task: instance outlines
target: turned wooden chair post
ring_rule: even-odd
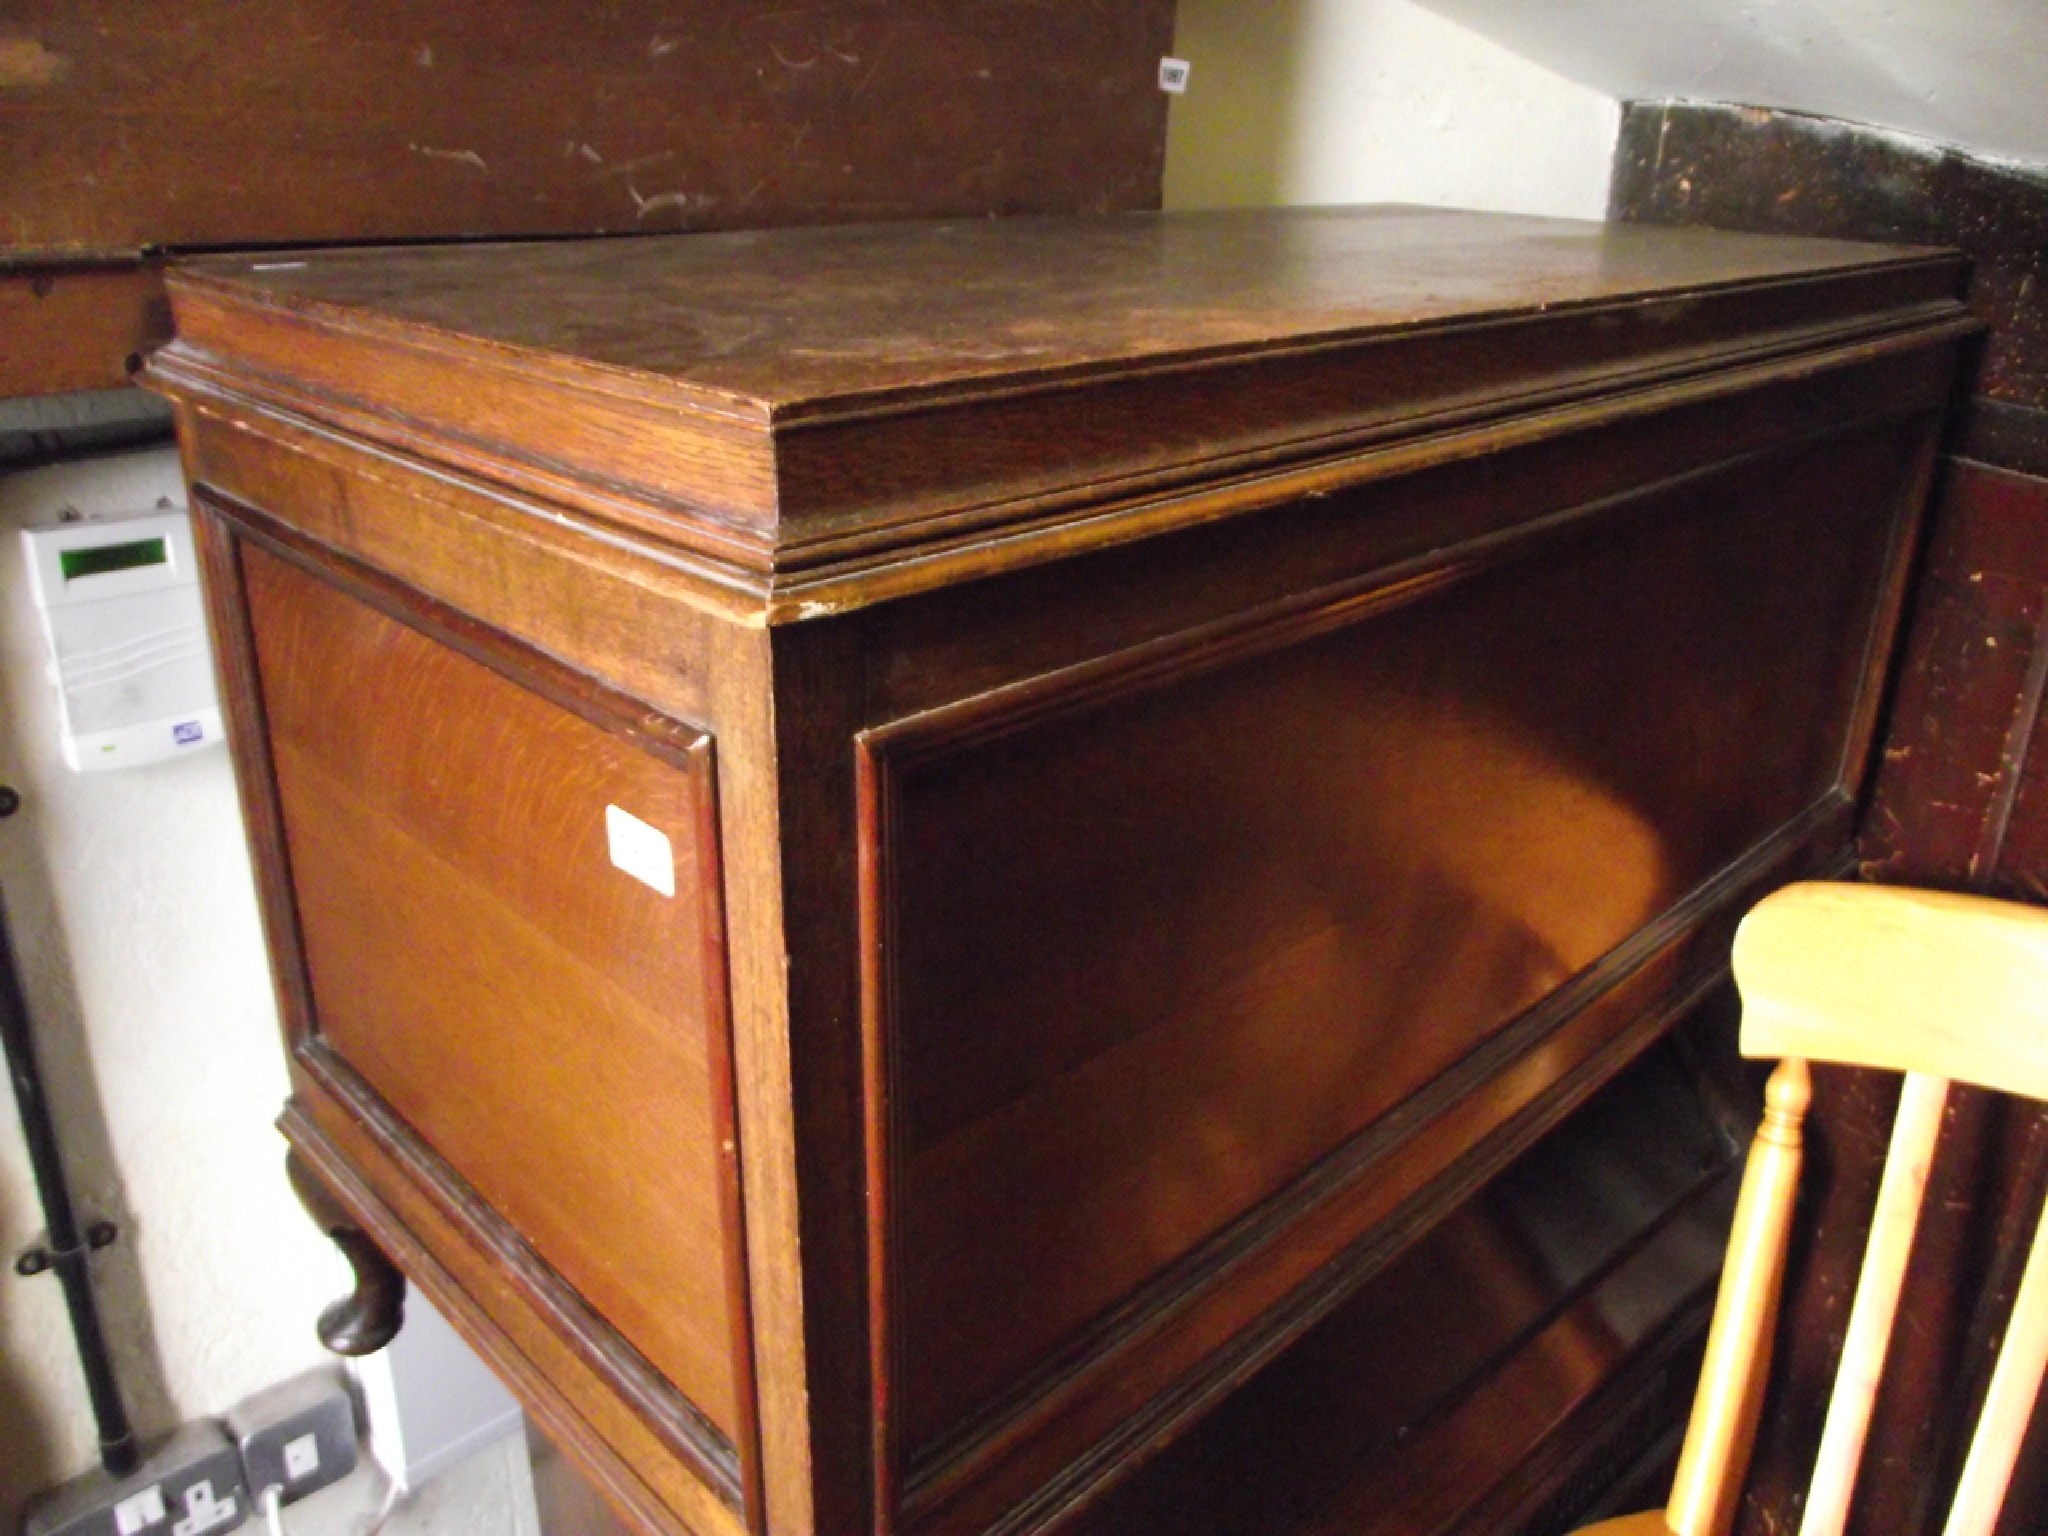
[[[1668,1526],[1680,1536],[1717,1536],[1731,1526],[1761,1411],[1803,1153],[1803,1116],[1811,1093],[1806,1063],[1792,1058],[1779,1064],[1768,1084],[1763,1117],[1754,1138],[1731,1231],[1729,1249],[1701,1373],[1701,1384],[1666,1513]]]
[[[1694,1408],[1667,1509],[1602,1524],[1603,1536],[1725,1536],[1732,1529],[1763,1404],[1801,1160],[1801,1121],[1809,1097],[1809,1060],[1874,1067],[1903,1073],[1901,1097],[1800,1528],[1800,1536],[1838,1536],[1844,1530],[1952,1080],[2037,1099],[2048,1099],[2048,912],[1983,898],[1870,886],[1803,884],[1777,892],[1749,913],[1735,939],[1734,970],[1743,1001],[1742,1048],[1746,1055],[1778,1058],[1744,1177]],[[2048,1248],[2037,1233],[1949,1515],[1945,1536],[1991,1536],[2048,1361]]]

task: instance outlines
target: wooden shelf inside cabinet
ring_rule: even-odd
[[[1479,1508],[1552,1508],[1683,1345],[1698,1286],[1561,1269],[1540,1224],[1502,1238],[1482,1215],[1543,1147],[1573,1146],[1592,1178],[1635,1143],[1583,1132],[1595,1094],[1703,1094],[1629,1067],[1718,997],[1733,917],[1757,891],[1846,858],[1932,449],[1967,319],[1950,253],[1393,208],[929,224],[201,261],[170,275],[177,336],[149,371],[178,409],[293,1076],[284,1127],[306,1171],[481,1349],[627,1520],[645,1531],[1079,1536],[1141,1497],[1161,1453],[1267,1456],[1233,1399],[1301,1376],[1290,1350],[1417,1290],[1399,1277],[1432,1242],[1506,1286],[1489,1317],[1549,1318],[1567,1348],[1624,1292],[1633,1321],[1577,1360],[1570,1402],[1475,1473]],[[1713,1203],[1682,1177],[1597,1208],[1571,1252],[1678,1244]],[[1535,1357],[1480,1353],[1456,1400],[1489,1425]],[[1443,1482],[1375,1440],[1375,1469],[1415,1490]]]

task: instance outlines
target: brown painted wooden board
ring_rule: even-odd
[[[169,315],[157,266],[137,260],[108,265],[44,264],[0,272],[0,398],[114,388],[130,383],[147,350],[169,335]]]
[[[1946,465],[1900,686],[1864,844],[1871,878],[1983,891],[2038,903],[2048,898],[2048,743],[2040,724],[2048,654],[2048,480],[1958,459]],[[1870,1457],[1851,1530],[1875,1532],[1900,1512],[1946,1508],[2048,1178],[2048,1112],[1960,1087],[1952,1094],[1902,1306],[1938,1324],[1901,1335],[1873,1421]],[[1809,1272],[1799,1344],[1814,1378],[1825,1363],[1843,1275],[1853,1263],[1870,1186],[1871,1143],[1892,1102],[1865,1079],[1829,1080],[1827,1141],[1842,1166]],[[2000,1530],[2035,1529],[2048,1511],[2042,1454],[2048,1443],[2048,1406],[2035,1414],[2031,1451],[2023,1458]],[[1803,1463],[1803,1442],[1781,1439],[1761,1478],[1762,1499],[1781,1498]],[[1796,1425],[1808,1398],[1792,1402]]]
[[[170,334],[151,253],[212,248],[717,229],[926,216],[1110,211],[1158,206],[1167,108],[1155,75],[1172,37],[1172,0],[1109,5],[1018,5],[999,0],[860,0],[820,5],[607,3],[272,0],[254,7],[226,0],[24,0],[0,11],[0,398],[122,385],[138,355]]]
[[[2048,611],[2048,483],[1965,460],[1950,460],[1941,476],[1930,515],[1930,535],[1917,581],[1915,612],[1863,846],[1867,878],[1959,889],[1996,887],[2029,900],[2048,898],[2048,860],[2038,846],[2048,835],[2048,816],[2028,788],[2035,762],[2030,750],[2048,657],[2042,654],[2044,611]]]
[[[0,13],[0,163],[8,168],[0,247],[46,251],[642,231],[943,214],[1107,210],[1157,205],[1166,108],[1155,75],[1172,33],[1169,0],[1102,6],[1020,6],[995,0],[916,0],[777,7],[732,0],[690,4],[285,0],[253,8],[225,0],[22,0]]]
[[[1920,143],[1857,124],[1713,103],[1641,102],[1627,104],[1617,145],[1610,207],[1615,217],[1652,224],[1955,245],[1972,256],[1971,302],[1990,328],[1972,385],[1976,393],[2040,410],[2048,407],[2048,295],[2043,288],[2043,253],[2048,251],[2048,185],[2035,169],[1976,158],[1961,149]]]

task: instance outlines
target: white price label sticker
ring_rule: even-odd
[[[1160,60],[1158,78],[1159,88],[1163,91],[1176,94],[1186,93],[1191,67],[1189,61],[1170,57],[1164,57]]]
[[[662,831],[615,805],[608,804],[604,810],[611,863],[666,897],[674,897],[676,888],[673,848],[669,839]]]

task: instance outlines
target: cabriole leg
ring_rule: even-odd
[[[354,1271],[354,1290],[323,1309],[315,1327],[320,1339],[331,1352],[352,1357],[373,1354],[392,1341],[402,1325],[406,1282],[402,1274],[295,1151],[287,1154],[287,1173],[294,1191],[305,1210],[341,1251]]]

